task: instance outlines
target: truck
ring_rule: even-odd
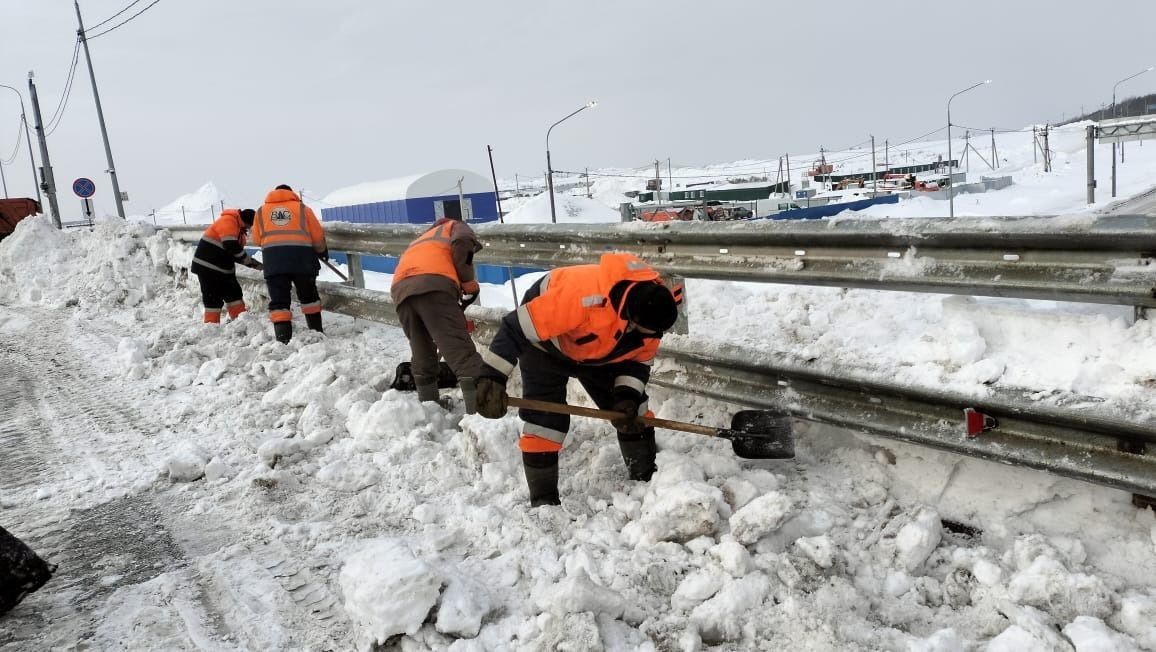
[[[40,204],[35,200],[28,198],[11,198],[9,199],[0,199],[0,240],[2,240],[13,232],[19,222],[27,217],[42,213]]]

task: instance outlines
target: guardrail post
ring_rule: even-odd
[[[348,279],[348,283],[354,287],[361,288],[365,288],[365,283],[361,254],[347,253]]]

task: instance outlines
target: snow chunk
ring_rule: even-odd
[[[908,643],[908,652],[963,652],[968,648],[965,644],[965,640],[952,628],[947,628],[936,632],[925,639]]]
[[[726,586],[716,595],[694,609],[691,614],[691,619],[697,628],[704,642],[714,644],[736,640],[741,637],[743,626],[749,619],[747,611],[757,610],[770,592],[770,581],[764,573],[753,573],[741,579],[733,581]]]
[[[913,572],[921,566],[939,544],[941,539],[941,524],[939,514],[932,509],[924,508],[919,511],[914,520],[903,526],[898,533],[895,540],[897,558],[900,564],[909,572]]]
[[[790,499],[781,493],[772,491],[753,500],[733,514],[730,519],[731,532],[737,541],[745,545],[753,544],[765,535],[778,528],[786,519],[790,512],[792,505]]]
[[[442,595],[436,618],[436,628],[438,632],[462,638],[474,638],[480,632],[482,621],[493,610],[493,599],[484,585],[470,578],[462,576],[451,577]]]
[[[1145,649],[1156,649],[1156,625],[1152,625],[1156,620],[1156,596],[1148,595],[1134,595],[1122,598],[1119,616],[1121,629],[1132,636]]]
[[[412,635],[417,632],[437,602],[443,579],[426,562],[416,557],[402,539],[386,539],[369,540],[363,548],[346,559],[341,571],[339,580],[345,600],[345,609],[360,630],[359,635],[365,642],[381,644],[391,637],[400,634]]]
[[[1131,638],[1117,632],[1109,627],[1100,619],[1086,616],[1080,616],[1062,629],[1063,633],[1075,646],[1077,652],[1109,652],[1132,651],[1139,649]]]
[[[719,562],[722,567],[734,577],[742,577],[753,569],[754,563],[749,551],[741,544],[730,537],[727,538],[711,548],[710,552]]]
[[[673,609],[686,610],[695,607],[716,594],[722,587],[726,579],[725,575],[715,570],[699,569],[688,574],[679,585],[671,597],[671,605]]]
[[[713,535],[720,519],[719,510],[724,501],[722,492],[717,488],[702,482],[690,482],[680,486],[653,487],[644,500],[640,524],[643,532],[652,541],[668,541],[685,542],[700,536]]]
[[[380,475],[374,467],[368,465],[342,461],[335,461],[319,469],[316,475],[317,479],[326,485],[340,491],[355,492],[376,484],[380,481]]]
[[[1054,652],[1051,648],[1024,629],[1016,625],[1011,625],[990,641],[985,652]]]
[[[827,535],[821,535],[814,537],[801,537],[795,541],[795,546],[807,557],[820,567],[826,569],[831,567],[834,562],[834,546]]]
[[[1058,560],[1041,554],[1026,568],[1014,574],[1008,581],[1008,597],[1019,603],[1046,609],[1060,619],[1065,620],[1081,615],[1100,617],[1108,617],[1112,612],[1112,594],[1100,578],[1079,573],[1070,573]]]
[[[533,598],[542,610],[560,617],[573,613],[588,612],[596,614],[605,614],[613,618],[621,618],[626,608],[625,599],[617,592],[594,583],[584,569],[579,568],[573,575],[560,582],[533,591]]]
[[[199,479],[205,475],[205,469],[210,457],[206,452],[197,445],[187,442],[181,442],[176,448],[171,456],[164,462],[169,478],[174,482],[191,482]]]

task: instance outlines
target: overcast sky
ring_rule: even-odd
[[[238,205],[256,205],[271,186],[286,182],[320,196],[345,185],[455,166],[489,175],[485,147],[493,145],[499,178],[543,173],[546,128],[593,97],[600,105],[555,129],[551,141],[555,169],[641,165],[658,158],[687,166],[852,145],[869,138],[904,140],[944,125],[947,96],[987,77],[995,82],[954,100],[953,123],[978,127],[1016,127],[1061,119],[1110,101],[1114,82],[1156,62],[1152,40],[1156,1],[978,0],[947,2],[815,2],[648,0],[409,0],[161,0],[156,6],[114,32],[92,40],[91,49],[122,191],[129,192],[128,213],[145,214],[212,179]],[[77,32],[72,0],[0,0],[0,82],[27,91],[27,72],[34,69],[46,121],[60,100]],[[115,211],[83,53],[71,97],[49,145],[63,211],[79,211],[69,185],[77,175],[96,179],[98,211]],[[12,154],[20,107],[13,93],[0,88],[0,159]],[[4,170],[12,196],[34,195],[26,152]],[[86,25],[92,26],[122,9],[131,0],[81,0]],[[1120,97],[1156,91],[1156,70],[1120,86]],[[105,28],[152,2],[144,0]]]

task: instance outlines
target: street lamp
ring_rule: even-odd
[[[553,174],[549,143],[550,132],[555,127],[586,109],[591,109],[597,107],[597,101],[591,100],[583,106],[561,119],[551,125],[547,132],[546,139],[547,177],[550,199],[551,222],[556,224],[556,215],[553,180]]]
[[[35,161],[33,157],[32,146],[22,95],[16,88],[6,85],[0,83],[0,88],[5,88],[10,90],[17,94],[21,105],[21,119],[24,126],[26,140],[29,151],[30,162],[32,170],[32,179],[36,188],[37,198],[38,203],[42,203],[39,184],[37,178]]]
[[[992,80],[985,80],[955,93],[950,96],[947,105],[947,129],[948,151],[948,162],[947,160],[948,172],[949,217],[954,218],[953,187],[954,187],[952,169],[951,130],[952,123],[950,111],[951,101],[957,96],[979,87],[983,85],[990,84]]]
[[[1132,79],[1153,70],[1152,65],[1144,70],[1129,76],[1115,83],[1113,87],[1112,100],[1112,117],[1117,118],[1116,101],[1116,93],[1118,86],[1124,82]],[[1115,180],[1116,156],[1117,142],[1112,142],[1112,159],[1113,163],[1112,174],[1113,183],[1112,192],[1112,197],[1116,196]],[[1121,163],[1123,155],[1123,147],[1120,143]]]

